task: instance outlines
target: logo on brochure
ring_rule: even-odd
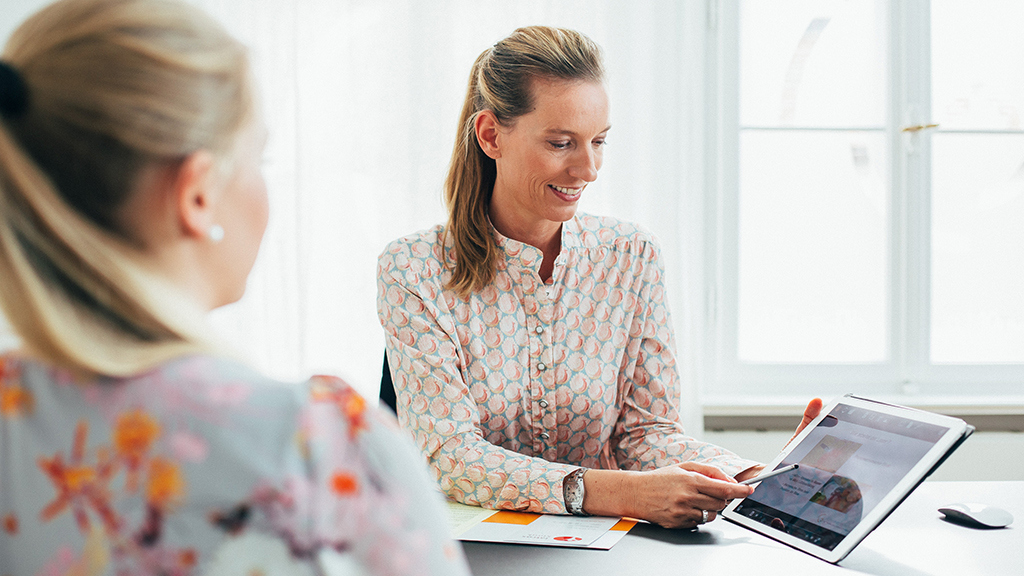
[[[564,542],[577,542],[582,541],[582,538],[574,536],[554,536],[553,540]]]

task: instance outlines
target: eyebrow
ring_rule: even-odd
[[[545,130],[545,132],[551,134],[560,134],[574,136],[578,134],[571,130],[554,128]],[[603,133],[609,131],[612,125],[608,125],[605,129],[598,133]]]

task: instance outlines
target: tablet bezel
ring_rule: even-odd
[[[765,466],[765,471],[773,470],[810,435],[823,419],[841,404],[874,411],[948,428],[946,432],[934,445],[881,500],[833,550],[828,550],[756,521],[733,511],[745,500],[735,500],[720,514],[725,519],[833,564],[839,562],[849,553],[902,502],[905,498],[948,454],[972,429],[960,419],[901,406],[847,395],[834,400],[822,409],[820,413],[778,456]]]

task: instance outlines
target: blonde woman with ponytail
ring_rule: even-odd
[[[302,384],[275,382],[249,369],[209,334],[206,313],[241,298],[267,222],[269,205],[260,163],[267,132],[254,103],[246,50],[203,12],[179,0],[63,0],[45,8],[20,25],[0,56],[0,304],[22,347],[0,357],[0,574],[467,574],[464,558],[449,536],[441,503],[416,452],[387,416],[381,416],[343,381],[321,376]]]
[[[761,465],[685,435],[679,420],[680,384],[658,246],[651,234],[630,222],[576,212],[587,185],[597,178],[610,125],[600,48],[583,34],[567,29],[534,26],[519,29],[482,53],[473,65],[444,192],[449,214],[448,223],[392,242],[380,256],[378,270],[378,314],[386,334],[386,354],[395,388],[399,421],[412,432],[445,493],[457,501],[486,507],[546,513],[637,517],[669,527],[692,527],[712,520],[730,499],[747,496],[752,489],[736,482],[758,474]],[[799,430],[819,412],[820,399],[809,404]]]

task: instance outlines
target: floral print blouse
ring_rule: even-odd
[[[565,514],[562,478],[577,467],[646,470],[689,461],[708,463],[733,476],[755,464],[721,448],[686,437],[679,420],[680,385],[658,246],[651,234],[625,221],[581,214],[562,225],[561,250],[548,283],[540,279],[541,250],[493,232],[503,253],[492,284],[464,299],[447,288],[455,256],[441,226],[392,242],[380,256],[378,268],[378,314],[386,333],[386,347],[396,389],[399,421],[410,430],[427,458],[443,491],[459,502],[494,508]]]
[[[15,354],[0,356],[0,576],[44,575],[225,574],[469,574],[460,547],[450,539],[441,498],[428,479],[421,457],[389,416],[382,416],[341,380],[318,376],[301,386],[269,380],[234,362],[210,357],[185,357],[133,378],[84,379]]]

